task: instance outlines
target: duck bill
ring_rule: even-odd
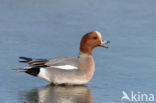
[[[98,45],[105,48],[109,48],[108,47],[106,44],[110,43],[110,41],[104,41],[102,40],[100,45]]]

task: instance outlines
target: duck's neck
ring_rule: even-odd
[[[82,45],[81,43],[80,48],[80,54],[83,54],[92,55],[92,50],[93,48],[87,45],[82,44],[84,45]]]
[[[94,60],[92,56],[92,55],[85,54],[80,51],[78,59],[81,61],[84,61],[81,63],[93,63],[94,65]]]
[[[87,58],[92,57],[92,55],[87,53],[81,52],[80,50],[79,54],[79,58]]]
[[[79,58],[78,58],[80,62],[80,68],[82,71],[84,75],[87,80],[90,80],[92,76],[94,73],[94,66],[95,68],[94,61],[92,55],[85,54],[81,52],[80,51]]]

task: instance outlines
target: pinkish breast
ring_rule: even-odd
[[[84,80],[85,78],[88,82],[92,77],[93,75],[95,70],[95,66],[93,58],[91,55],[81,54],[79,59],[80,63],[80,68],[82,71],[84,76]]]

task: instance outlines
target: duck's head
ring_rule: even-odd
[[[93,49],[94,48],[100,46],[105,48],[109,48],[108,47],[106,44],[111,42],[109,41],[104,41],[102,38],[101,33],[97,31],[92,31],[94,32],[90,32],[84,35],[81,40],[80,45],[80,53],[82,53],[86,54],[91,55],[91,53]]]

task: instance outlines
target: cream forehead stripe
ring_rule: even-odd
[[[79,68],[71,65],[62,65],[60,66],[50,66],[52,67],[60,69],[69,70],[77,69]]]
[[[100,39],[102,39],[101,33],[97,31],[95,31]]]

